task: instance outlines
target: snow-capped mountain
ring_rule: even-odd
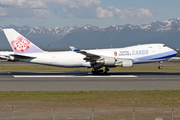
[[[176,19],[171,19],[166,21],[160,22],[161,21],[156,21],[149,24],[139,26],[137,25],[125,24],[127,25],[114,25],[103,27],[97,27],[89,24],[79,28],[77,26],[73,27],[65,26],[52,28],[44,27],[37,27],[33,28],[26,25],[21,27],[20,27],[13,25],[8,26],[4,27],[0,27],[0,31],[2,31],[2,28],[13,28],[17,30],[19,31],[17,32],[24,32],[26,33],[25,36],[37,35],[37,38],[40,34],[40,36],[43,34],[47,34],[57,36],[62,36],[60,37],[67,35],[67,34],[72,32],[73,30],[77,30],[77,31],[81,30],[92,31],[100,31],[109,32],[113,31],[115,32],[119,32],[124,29],[138,30],[138,29],[145,30],[160,32],[175,31],[180,31],[180,18],[174,18]]]
[[[4,27],[0,27],[0,31],[2,31],[3,28],[13,28],[17,30],[17,31],[21,33],[22,31],[23,35],[28,36],[34,36],[38,37],[43,35],[42,34],[52,35],[57,36],[63,36],[69,33],[71,33],[69,32],[75,29],[72,27],[65,26],[61,27],[50,28],[46,27],[36,27],[34,28],[26,26],[20,27],[15,26],[13,25],[9,25],[11,26]]]
[[[92,25],[87,25],[81,28],[84,28],[82,29],[88,30],[95,31],[99,29],[100,28]]]
[[[180,31],[180,18],[175,18],[177,19],[172,19],[162,22],[157,21],[153,22],[150,24],[140,26],[141,29],[147,30],[158,31],[156,32],[160,31],[163,32],[175,30],[173,31]]]
[[[19,32],[23,32],[27,31],[26,32],[25,36],[34,36],[38,37],[46,34],[47,35],[62,36],[66,35],[66,34],[70,33],[70,30],[71,32],[74,28],[66,26],[64,26],[62,27],[49,28],[47,27],[38,27],[26,29],[18,29]]]
[[[156,21],[149,24],[139,26],[137,25],[125,24],[127,25],[114,25],[103,27],[96,27],[91,25],[87,25],[82,28],[86,30],[102,31],[110,31],[108,32],[113,31],[119,32],[123,29],[128,29],[126,28],[133,29],[138,29],[153,31],[159,32],[160,30],[160,32],[175,31],[180,31],[180,18],[174,18],[176,19],[172,19],[161,22],[160,21]]]
[[[180,43],[179,38],[180,40],[180,18],[174,18],[176,19],[172,19],[161,22],[160,21],[156,21],[149,24],[143,25],[137,26],[139,25],[133,25],[129,24],[123,25],[114,25],[103,27],[97,27],[89,24],[82,27],[76,27],[78,26],[71,27],[67,26],[51,28],[45,27],[30,27],[26,25],[22,27],[19,27],[12,25],[5,27],[0,27],[0,49],[3,48],[3,49],[8,47],[10,48],[8,43],[2,31],[3,28],[13,28],[15,29],[27,38],[29,39],[36,44],[44,49],[48,49],[48,46],[51,46],[52,49],[68,49],[69,44],[70,45],[74,45],[81,48],[101,48],[109,46],[116,47],[122,47],[130,45],[148,43],[158,43],[156,42],[164,43],[171,47],[178,48]]]

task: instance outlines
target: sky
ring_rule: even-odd
[[[137,25],[148,24],[155,21],[163,21],[168,20],[174,18],[180,18],[180,0],[0,0],[0,26],[4,26],[3,27],[11,25],[22,26],[27,25],[33,27],[39,26],[48,27],[55,27],[68,26],[72,27],[76,25],[76,26],[81,27],[90,24],[95,26],[102,27],[113,25],[123,25],[128,24]]]

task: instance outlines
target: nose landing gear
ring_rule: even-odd
[[[162,66],[158,66],[158,69],[162,69]]]
[[[159,64],[158,69],[162,69],[162,65],[163,61],[159,61]]]

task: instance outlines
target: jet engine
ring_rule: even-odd
[[[130,59],[117,59],[115,66],[126,67],[133,67],[133,61]]]
[[[15,57],[11,56],[8,58],[13,61],[14,59],[15,61]]]
[[[107,57],[109,58],[101,58],[96,61],[96,63],[105,65],[106,66],[114,66],[116,61],[116,59],[112,57]]]
[[[130,59],[122,59],[118,58],[118,59],[112,57],[108,57],[106,58],[101,58],[97,60],[96,61],[96,65],[94,65],[100,67],[104,66],[113,67],[117,66],[122,67],[132,67],[133,65],[133,61]]]

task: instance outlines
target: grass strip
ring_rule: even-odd
[[[89,103],[89,105],[96,104],[103,104],[103,103],[107,104],[122,105],[127,105],[150,104],[154,104],[173,105],[179,105],[180,103],[180,90],[169,90],[165,91],[159,90],[155,90],[151,91],[55,91],[51,92],[45,91],[9,91],[0,92],[0,101],[32,101],[51,102],[60,102],[65,103],[70,102],[85,103]]]

